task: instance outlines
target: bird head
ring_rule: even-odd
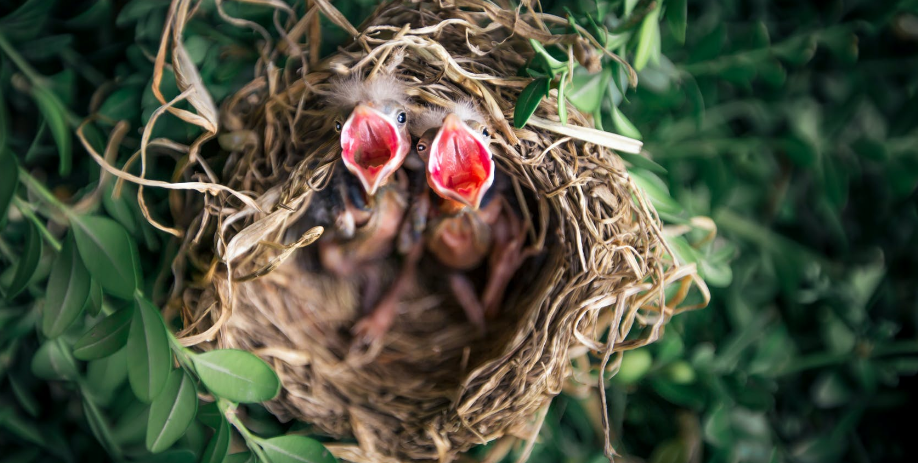
[[[403,163],[410,149],[410,136],[408,129],[407,99],[402,81],[390,76],[379,76],[367,81],[354,77],[336,82],[331,102],[340,108],[342,116],[335,120],[335,127],[340,133],[342,160],[349,171],[357,177],[368,194],[373,195]]]
[[[444,113],[433,109],[425,118],[432,119],[435,125],[424,129],[416,146],[417,153],[426,164],[428,184],[440,196],[474,209],[479,207],[484,196],[494,181],[495,167],[489,146],[490,142],[490,132],[484,122],[484,118],[469,103],[461,103],[452,111]]]

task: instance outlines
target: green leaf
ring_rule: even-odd
[[[653,362],[651,354],[645,349],[636,349],[625,353],[619,370],[615,377],[616,380],[624,384],[633,384],[642,378],[649,370]]]
[[[198,420],[205,425],[215,429],[219,428],[223,415],[215,402],[210,402],[199,407],[197,415]]]
[[[16,374],[10,374],[9,378],[11,387],[16,398],[16,399],[22,408],[33,417],[38,417],[41,410],[39,405],[29,389]]]
[[[654,173],[660,174],[664,174],[668,171],[663,167],[652,160],[639,154],[633,154],[616,151],[615,153],[625,161],[635,167],[641,168]]]
[[[81,360],[90,360],[103,358],[113,354],[118,351],[127,344],[133,317],[135,311],[132,306],[113,313],[98,323],[92,328],[81,336],[74,346],[72,355]]]
[[[193,463],[197,461],[195,453],[191,450],[183,448],[176,448],[158,454],[145,457],[135,461],[138,463]]]
[[[271,463],[334,463],[338,461],[321,443],[313,439],[298,435],[285,435],[261,441],[259,443]]]
[[[86,417],[92,431],[96,438],[109,455],[117,461],[121,459],[122,451],[113,438],[111,429],[105,417],[94,403],[90,400],[84,398],[83,405]]]
[[[90,5],[85,11],[66,21],[66,25],[70,27],[82,29],[89,29],[96,28],[100,24],[111,21],[112,7],[111,0],[98,0]]]
[[[87,366],[86,383],[88,391],[100,405],[105,406],[111,399],[113,394],[127,379],[127,354],[126,349],[121,349],[115,353],[104,358],[90,361]]]
[[[135,85],[120,88],[109,95],[107,99],[102,104],[98,111],[100,115],[111,119],[115,121],[125,120],[130,121],[139,118],[139,112],[138,110],[141,106],[142,87]]]
[[[625,117],[618,107],[614,106],[612,108],[612,114],[613,124],[617,132],[622,135],[639,140],[643,137],[636,127],[632,124],[630,120]]]
[[[274,398],[280,390],[280,381],[276,374],[267,363],[249,352],[232,349],[222,349],[206,352],[192,357],[198,376],[210,392],[217,396],[236,402],[243,403],[263,402]]]
[[[660,7],[656,6],[643,20],[638,37],[638,43],[633,65],[634,69],[638,71],[642,70],[650,60],[656,46],[659,42],[659,21]]]
[[[18,186],[18,167],[15,156],[0,145],[0,229],[5,222],[9,208]],[[0,105],[2,105],[3,101],[0,101]],[[0,131],[2,131],[2,126],[0,126]]]
[[[206,447],[200,463],[218,463],[223,462],[229,451],[231,440],[231,431],[230,426],[226,420],[221,417],[219,419],[219,424],[213,436]]]
[[[102,286],[95,279],[91,279],[90,296],[89,303],[87,307],[88,312],[92,317],[98,316],[102,308],[104,299]]]
[[[536,70],[548,75],[549,76],[554,76],[563,72],[569,68],[568,63],[560,61],[555,58],[546,50],[542,44],[534,39],[530,39],[530,43],[535,53],[531,66]]]
[[[176,369],[169,374],[162,392],[153,401],[150,408],[146,437],[146,448],[153,453],[158,453],[167,449],[181,437],[194,419],[197,408],[197,398],[194,383],[181,369]]]
[[[514,126],[517,128],[522,128],[537,109],[542,99],[549,94],[550,88],[550,80],[547,78],[537,78],[524,88],[517,101],[514,111]]]
[[[69,175],[72,164],[72,137],[67,120],[67,109],[56,95],[50,90],[41,86],[33,86],[33,96],[40,111],[46,122],[47,122],[58,149],[60,159],[59,168],[60,175],[65,176]]]
[[[729,413],[729,409],[723,405],[718,405],[706,418],[703,426],[704,436],[706,441],[717,447],[729,446],[732,440],[732,430]]]
[[[111,219],[103,217],[74,215],[72,219],[73,230],[79,252],[87,268],[94,279],[99,282],[106,293],[124,299],[131,299],[141,280],[139,264],[133,257],[136,253],[136,245],[124,227]]]
[[[608,66],[604,66],[602,72],[594,74],[587,73],[585,69],[579,68],[575,71],[572,83],[573,88],[566,95],[568,101],[583,113],[593,113],[600,108],[608,84],[612,77],[612,69]]]
[[[10,166],[5,163],[4,157],[8,155],[12,157],[11,153],[7,154],[7,150],[9,139],[9,118],[3,93],[3,89],[0,85],[0,167],[7,168]],[[2,205],[2,201],[0,201],[0,219],[4,217]],[[0,180],[6,180],[5,176],[0,178]],[[12,172],[15,173],[17,169],[13,169]]]
[[[685,40],[687,19],[687,0],[670,0],[666,2],[666,20],[671,32],[678,43],[684,44]]]
[[[31,369],[34,375],[45,380],[72,380],[77,378],[78,374],[76,365],[70,355],[64,351],[59,340],[47,340],[41,346],[32,358]]]
[[[72,234],[68,233],[63,243],[62,249],[55,260],[49,278],[46,292],[47,296],[43,307],[42,320],[42,333],[49,338],[59,337],[76,319],[81,313],[89,297],[91,286],[91,280],[88,272],[83,264],[77,251]]]
[[[629,169],[629,173],[634,182],[649,198],[651,203],[659,213],[677,214],[683,210],[682,206],[670,196],[667,186],[659,177],[643,169],[636,168]]]
[[[42,32],[46,23],[51,16],[46,13],[53,7],[53,0],[28,0],[11,13],[0,19],[0,28],[6,36],[16,41],[21,41],[35,37]]]
[[[558,90],[558,111],[561,124],[567,124],[568,116],[565,93],[565,89],[567,85],[567,77],[568,73],[564,72],[561,76],[559,81]]]
[[[256,456],[251,452],[242,452],[229,455],[223,460],[223,463],[258,463]]]
[[[128,355],[128,377],[133,391],[141,401],[149,403],[160,394],[168,379],[172,360],[165,325],[159,312],[153,304],[144,298],[137,298],[127,343]]]
[[[30,282],[38,267],[42,254],[42,240],[37,226],[33,223],[29,221],[29,227],[24,246],[24,252],[22,253],[14,274],[13,279],[6,290],[6,297],[10,300],[12,299],[26,288]]]

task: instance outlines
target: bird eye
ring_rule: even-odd
[[[489,131],[486,127],[482,127],[481,132],[485,137],[489,137],[490,136],[490,132]]]
[[[335,129],[338,133],[339,132],[342,130],[342,125],[340,121],[335,121]]]
[[[427,145],[426,144],[422,142],[423,143],[418,143],[417,148],[416,148],[418,152],[421,152],[426,151],[427,147]]]
[[[405,112],[403,111],[397,115],[397,122],[401,124],[404,124],[407,120],[407,116]]]

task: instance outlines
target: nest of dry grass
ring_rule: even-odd
[[[610,148],[617,139],[590,131],[591,119],[571,108],[567,126],[558,123],[556,93],[543,101],[527,128],[515,130],[510,122],[518,95],[531,79],[514,76],[531,54],[528,38],[562,46],[589,67],[598,59],[589,34],[551,35],[545,24],[565,24],[564,18],[506,9],[484,0],[461,0],[445,4],[398,1],[380,6],[360,29],[353,27],[326,0],[315,0],[302,18],[277,4],[276,22],[283,39],[275,43],[261,27],[242,18],[223,17],[233,24],[262,31],[265,40],[255,79],[216,109],[181,44],[182,28],[193,11],[189,1],[175,1],[156,63],[159,76],[169,54],[183,94],[162,106],[146,128],[141,159],[152,146],[177,147],[164,140],[149,141],[149,129],[166,110],[206,130],[194,144],[177,148],[186,153],[172,183],[147,180],[106,167],[110,172],[141,184],[175,189],[171,203],[178,227],[154,224],[181,237],[183,244],[174,268],[177,278],[171,312],[181,316],[185,328],[177,334],[184,344],[201,349],[219,347],[251,350],[272,364],[282,379],[283,391],[267,407],[280,418],[306,420],[319,431],[338,438],[356,438],[357,443],[328,446],[338,456],[351,461],[450,461],[469,448],[507,435],[533,441],[548,403],[571,381],[599,386],[618,368],[622,352],[657,340],[671,315],[695,307],[679,307],[695,282],[707,301],[707,293],[692,267],[674,264],[662,238],[659,218],[629,177],[620,158]],[[359,314],[360,281],[336,279],[310,264],[312,243],[322,231],[312,228],[293,242],[284,241],[289,229],[301,221],[341,161],[338,140],[325,100],[331,78],[350,73],[372,74],[391,73],[408,83],[413,105],[447,106],[463,97],[478,102],[493,130],[492,149],[509,196],[528,227],[527,245],[535,254],[515,276],[505,297],[500,318],[489,325],[486,337],[476,335],[452,299],[434,282],[421,278],[406,297],[391,333],[367,350],[354,351],[350,331]],[[322,60],[318,60],[318,17],[321,13],[356,37],[351,45]],[[221,154],[205,160],[200,145],[218,136]],[[180,100],[188,100],[194,111],[177,108]],[[207,192],[206,196],[182,193],[183,188]],[[398,266],[396,256],[382,266]],[[287,57],[283,68],[272,65]]]

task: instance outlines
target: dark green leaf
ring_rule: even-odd
[[[550,88],[550,80],[546,78],[539,78],[534,80],[522,90],[514,110],[514,126],[517,128],[522,128],[534,113],[542,99],[549,94]]]
[[[270,400],[278,394],[280,387],[280,383],[276,374],[267,363],[249,352],[232,349],[223,349],[206,352],[192,357],[198,376],[210,392],[218,396],[235,402],[244,403],[260,402]]]
[[[210,402],[199,407],[197,415],[197,419],[207,426],[216,429],[220,426],[221,420],[223,420],[223,416],[215,402]]]
[[[139,262],[135,262],[133,257],[136,252],[136,245],[123,227],[112,219],[96,216],[74,216],[72,220],[74,234],[79,252],[92,277],[101,284],[106,293],[125,299],[131,298],[138,286],[140,279]]]
[[[204,451],[201,463],[218,463],[223,462],[226,457],[230,447],[231,439],[231,432],[230,425],[220,416],[218,425],[213,436]]]
[[[242,452],[229,455],[222,461],[225,463],[258,463],[256,456],[250,452]]]
[[[93,3],[81,13],[70,19],[65,23],[70,27],[82,29],[88,29],[95,28],[106,22],[111,21],[112,9],[111,0],[100,0]]]
[[[334,463],[338,461],[321,443],[313,439],[298,435],[285,435],[261,441],[259,443],[271,463]]]
[[[50,446],[40,430],[35,424],[20,417],[11,409],[5,409],[0,412],[0,429],[5,429],[10,433],[23,440],[45,447]]]
[[[76,358],[82,360],[90,360],[103,358],[113,354],[121,349],[127,343],[135,310],[132,306],[113,313],[98,323],[81,337],[74,346],[73,353]]]
[[[43,29],[45,24],[50,16],[46,13],[53,7],[53,0],[28,0],[11,13],[0,19],[0,30],[2,30],[4,35],[18,41],[26,40],[37,36]]]
[[[57,146],[60,159],[59,170],[60,175],[65,176],[69,175],[72,163],[72,137],[67,119],[67,112],[68,110],[54,93],[45,87],[35,86],[33,89],[33,96],[40,111],[46,122],[47,122]]]
[[[667,23],[675,39],[681,44],[685,43],[687,16],[687,0],[671,0],[666,3],[666,17]]]
[[[77,368],[75,363],[70,355],[64,351],[59,340],[47,340],[40,347],[32,359],[31,368],[34,375],[40,378],[48,380],[74,380],[77,376]]]
[[[101,284],[99,284],[97,280],[91,278],[90,299],[87,308],[88,313],[93,317],[98,316],[101,311],[103,304],[103,290]]]
[[[8,159],[14,157],[12,153],[8,151],[10,129],[9,118],[4,97],[2,85],[0,87],[0,172],[4,172],[0,175],[0,180],[8,181],[9,177],[15,179],[18,174],[14,160]],[[9,201],[3,202],[3,191],[10,187],[0,182],[0,224],[2,224],[2,220],[5,216],[5,209],[2,204],[8,204]]]
[[[72,234],[68,233],[64,240],[62,249],[55,260],[53,265],[48,283],[45,303],[43,307],[42,322],[42,331],[47,338],[54,338],[60,336],[76,319],[81,313],[88,300],[91,287],[90,277],[77,251]]]
[[[616,151],[617,155],[630,164],[635,167],[641,168],[654,173],[661,174],[666,174],[666,169],[647,157],[637,154],[625,153]]]
[[[160,10],[164,13],[169,4],[169,0],[135,0],[128,3],[120,12],[116,20],[116,25],[120,27],[124,27],[144,18],[149,17],[155,10]]]
[[[17,375],[11,374],[9,377],[11,387],[18,402],[23,409],[33,417],[38,417],[41,410],[38,403],[31,392]]]
[[[128,376],[132,389],[141,401],[149,403],[160,394],[168,378],[172,363],[171,354],[164,323],[158,309],[150,302],[144,298],[137,298],[127,343],[128,355]]]
[[[139,117],[139,113],[138,108],[140,108],[141,102],[142,88],[135,86],[129,86],[120,88],[112,93],[102,104],[98,111],[100,115],[111,119],[115,121],[126,120],[130,121]]]
[[[197,461],[195,453],[188,449],[172,449],[155,455],[151,455],[135,461],[139,463],[193,463]]]
[[[146,439],[146,448],[153,453],[158,453],[164,451],[180,438],[194,419],[197,408],[197,398],[194,383],[180,368],[171,372],[162,391],[152,402],[148,419]]]
[[[6,295],[7,299],[12,299],[27,287],[36,271],[42,256],[42,239],[39,231],[35,223],[29,222],[28,235],[27,233],[24,248],[14,274],[13,279],[6,290]]]
[[[18,186],[18,166],[15,157],[11,152],[5,150],[0,145],[0,227],[4,226],[6,219],[8,210]],[[0,126],[0,136],[2,136],[2,126]],[[0,107],[0,115],[2,115],[2,107]],[[3,101],[0,101],[0,105],[2,105]]]
[[[132,401],[118,418],[112,432],[113,437],[116,442],[125,447],[136,445],[143,448],[145,438],[149,412],[149,406],[137,401]]]
[[[83,404],[85,415],[92,431],[98,441],[110,456],[116,460],[121,460],[122,450],[113,439],[111,429],[105,417],[95,404],[90,400],[84,399]]]
[[[87,392],[91,394],[97,404],[105,407],[111,399],[114,393],[127,379],[127,354],[126,349],[122,349],[117,352],[104,358],[88,362],[86,378]]]

